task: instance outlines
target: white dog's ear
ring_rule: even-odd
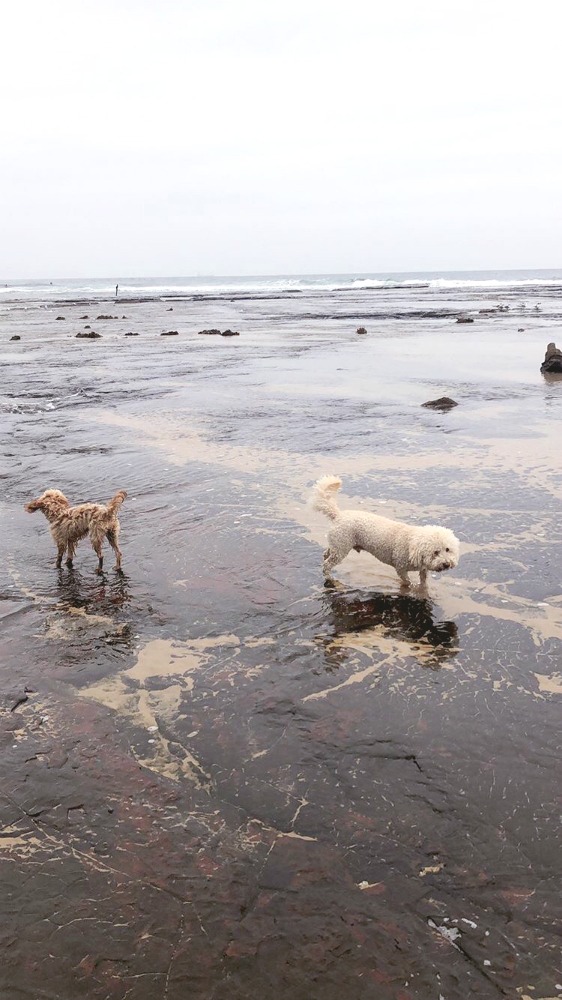
[[[410,564],[413,569],[422,569],[428,567],[426,547],[423,541],[418,537],[410,539],[409,550],[409,554]]]

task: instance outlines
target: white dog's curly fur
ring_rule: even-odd
[[[364,511],[354,510],[343,511],[339,509],[335,495],[342,485],[340,478],[333,476],[324,476],[315,483],[312,505],[335,523],[328,533],[328,548],[324,554],[323,566],[324,576],[330,580],[332,569],[344,559],[352,549],[369,552],[382,562],[394,567],[403,583],[409,585],[408,571],[419,571],[420,585],[425,586],[428,572],[439,572],[455,567],[459,558],[459,541],[450,529],[435,525],[413,526]]]

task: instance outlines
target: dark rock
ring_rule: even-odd
[[[21,336],[19,335],[14,335],[10,337],[11,342],[12,341],[17,341],[21,340]]]
[[[101,335],[92,330],[88,332],[81,332],[76,334],[76,338],[85,339],[97,339],[101,338]]]
[[[97,320],[110,320],[117,319],[118,317],[108,314],[101,314],[96,317]]]
[[[199,335],[211,335],[227,337],[240,336],[239,332],[228,329],[223,331],[220,330],[220,329],[214,328],[198,331]]]
[[[138,332],[128,332],[124,334],[127,337],[131,337],[135,336],[135,337],[139,335]]]
[[[58,321],[62,320],[63,322],[65,319],[65,317],[63,316],[57,316],[56,319]]]
[[[8,711],[12,713],[16,711],[19,706],[27,702],[29,694],[34,693],[32,689],[26,685],[22,687],[17,681],[14,686],[10,685],[0,693],[0,712]]]
[[[87,324],[85,327],[86,331],[87,330],[91,329],[90,325]]]
[[[428,401],[421,405],[424,407],[444,411],[451,409],[459,404],[456,401],[449,397],[444,396],[437,399]]]
[[[562,373],[562,351],[556,347],[554,342],[548,344],[545,355],[545,357],[540,369],[541,373]]]
[[[10,708],[10,711],[13,712],[22,704],[28,701],[28,695],[27,690],[25,687],[24,690],[16,696]]]
[[[173,307],[169,307],[166,311],[173,311]]]
[[[358,335],[363,335],[367,334],[367,331],[365,327],[361,326],[359,327],[358,327],[356,331]]]
[[[84,320],[89,318],[88,315],[85,315],[79,318],[82,320]]]
[[[178,335],[178,331],[165,331],[167,332],[163,332],[159,335],[164,336],[176,336]]]
[[[123,319],[127,319],[128,317],[124,315],[123,314],[121,318]]]
[[[525,332],[525,328],[518,328],[518,332]]]
[[[473,317],[465,316],[460,316],[459,318],[458,316],[456,322],[462,324],[467,324],[475,322]]]

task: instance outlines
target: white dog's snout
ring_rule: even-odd
[[[444,561],[440,566],[438,571],[443,571],[454,568],[456,566],[456,562],[454,560],[450,560],[448,561]]]

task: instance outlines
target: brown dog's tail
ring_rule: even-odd
[[[114,496],[107,504],[107,509],[110,514],[115,514],[125,500],[127,496],[127,492],[123,490],[119,490]]]
[[[312,504],[313,508],[319,511],[329,518],[335,520],[338,516],[340,512],[335,495],[339,490],[342,484],[340,479],[335,476],[324,476],[315,483],[313,489]]]

